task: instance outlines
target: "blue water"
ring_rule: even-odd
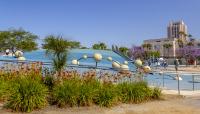
[[[117,54],[112,51],[106,50],[101,50],[83,49],[72,49],[71,51],[70,49],[67,59],[67,63],[70,64],[73,59],[78,59],[82,57],[83,55],[87,55],[88,57],[92,57],[94,53],[98,53],[102,54],[103,58],[103,60],[99,62],[98,61],[98,66],[107,67],[112,68],[112,63],[106,59],[108,58],[106,57],[112,57],[113,60],[118,61],[121,63],[122,63],[126,60],[124,58]],[[45,50],[41,49],[42,50],[38,50],[30,52],[26,52],[24,53],[24,57],[29,61],[37,61],[46,62],[50,62],[52,61],[50,57],[47,54],[46,56]],[[88,65],[95,66],[96,63],[95,63],[94,59],[90,58],[86,59],[83,59],[79,61],[80,65]],[[17,60],[17,59],[13,57],[1,56],[0,55],[0,59],[9,60]],[[129,66],[130,70],[134,70],[135,69],[134,65],[130,63]]]
[[[179,81],[179,84],[180,90],[193,90],[193,81],[192,74],[190,75],[186,75],[182,74],[181,76],[182,80]],[[170,75],[168,74],[164,74],[164,88],[176,90],[178,90],[178,80],[173,80],[175,79],[171,78],[176,76],[171,74]],[[158,74],[153,74],[155,75],[148,75],[144,78],[148,81],[149,85],[160,87],[163,87],[163,76]],[[200,90],[200,83],[198,82],[194,82],[194,90]],[[198,76],[193,76],[196,78],[200,79],[200,75]]]

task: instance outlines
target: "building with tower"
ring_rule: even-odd
[[[163,38],[153,39],[144,40],[143,43],[143,47],[145,43],[150,45],[150,49],[149,47],[148,50],[153,51],[158,51],[160,54],[160,56],[165,57],[176,57],[176,51],[179,47],[179,42],[180,40],[184,42],[182,43],[186,42],[187,38],[187,27],[185,23],[181,20],[181,21],[174,22],[170,22],[168,26],[167,27],[167,37]],[[144,48],[145,50],[145,47]]]
[[[186,41],[186,37],[188,37],[185,35],[189,34],[187,32],[187,27],[182,20],[181,21],[175,22],[171,21],[168,26],[167,29],[167,34],[168,38],[173,39],[177,38],[178,39],[182,39],[180,40]]]

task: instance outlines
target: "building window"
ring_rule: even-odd
[[[156,51],[160,50],[160,45],[155,45],[154,48]]]

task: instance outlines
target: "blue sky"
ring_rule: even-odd
[[[9,28],[17,28],[21,27],[24,29],[39,35],[42,40],[48,34],[62,35],[71,40],[75,40],[80,41],[83,45],[90,46],[94,43],[100,42],[104,42],[109,45],[116,44],[122,46],[130,46],[134,44],[138,45],[141,44],[144,39],[157,38],[166,37],[166,27],[170,20],[174,20],[174,21],[183,19],[188,26],[189,32],[195,37],[200,38],[200,0],[0,0],[0,30],[5,30]]]

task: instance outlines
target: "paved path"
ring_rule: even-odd
[[[194,97],[199,96],[200,98],[200,90],[192,91],[182,91],[181,89],[180,94],[181,95],[182,95],[186,97]],[[176,90],[162,90],[162,93],[165,94],[178,95],[178,91]]]
[[[200,105],[200,101],[199,96],[187,97],[172,95],[168,95],[162,100],[155,101],[139,104],[121,104],[117,106],[115,106],[111,108],[101,108],[97,106],[86,107],[66,108],[61,109],[56,107],[57,106],[50,106],[44,109],[37,111],[35,111],[28,114],[200,114],[200,108],[199,110]],[[13,113],[8,110],[7,110],[3,109],[5,110],[0,110],[0,114],[16,114],[18,113]]]

